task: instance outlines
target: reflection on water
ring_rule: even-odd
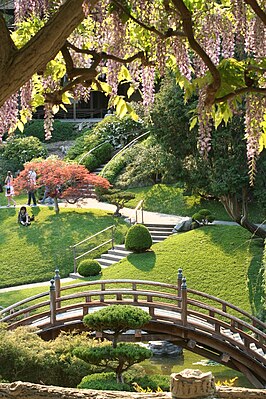
[[[212,372],[214,376],[216,381],[222,381],[229,380],[237,376],[238,378],[235,383],[234,386],[252,387],[252,386],[243,374],[222,365],[213,361],[207,359],[190,351],[184,350],[184,354],[175,358],[167,357],[159,357],[153,356],[152,358],[141,363],[141,366],[143,366],[147,374],[159,374],[168,375],[179,372],[187,368],[198,369],[204,372],[208,371]]]

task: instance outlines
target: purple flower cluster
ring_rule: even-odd
[[[245,138],[247,142],[247,157],[249,165],[251,183],[253,182],[254,176],[256,172],[256,161],[258,157],[259,153],[259,142],[262,132],[261,124],[263,120],[266,106],[266,98],[258,95],[251,94],[247,95],[246,102],[245,126],[246,130]]]
[[[7,132],[11,132],[15,130],[18,120],[18,94],[16,93],[10,97],[0,109],[0,136]]]
[[[143,104],[145,108],[148,108],[154,101],[154,93],[155,91],[154,86],[155,74],[155,70],[154,66],[148,65],[146,66],[142,66],[142,71],[141,75],[142,81],[142,88]]]

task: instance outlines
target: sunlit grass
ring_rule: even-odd
[[[99,279],[139,279],[176,284],[178,269],[182,268],[187,280],[188,287],[217,296],[251,313],[256,314],[260,311],[264,297],[261,267],[262,247],[261,243],[250,239],[249,233],[237,226],[208,226],[208,227],[191,231],[187,233],[172,236],[163,242],[153,246],[151,251],[141,254],[131,254],[125,259],[102,271],[102,275]],[[49,289],[48,284],[47,287],[41,287],[19,291],[14,291],[0,294],[0,304],[6,306],[24,298]],[[50,271],[49,280],[53,275],[53,271]]]
[[[31,209],[35,216],[35,221],[28,227],[21,226],[17,222],[18,209],[10,208],[0,210],[1,223],[0,238],[0,270],[1,274],[0,287],[11,286],[32,282],[49,280],[53,275],[55,269],[59,268],[62,277],[66,277],[69,273],[73,271],[73,255],[71,246],[84,239],[114,224],[117,225],[116,236],[116,243],[122,243],[128,227],[124,221],[116,218],[104,211],[73,208],[62,208],[57,216],[52,208],[37,206]],[[106,241],[98,237],[93,241],[93,246],[97,245],[101,242]]]
[[[144,209],[150,211],[158,212],[183,216],[191,216],[200,209],[205,208],[211,211],[216,220],[220,220],[231,221],[223,206],[219,201],[202,199],[199,195],[191,194],[186,193],[182,188],[174,185],[157,184],[153,186],[147,187],[132,188],[128,190],[136,195],[136,198],[128,202],[125,206],[134,208],[140,200],[144,199]],[[259,223],[266,219],[266,210],[258,207],[254,204],[249,204],[249,214],[252,221]]]

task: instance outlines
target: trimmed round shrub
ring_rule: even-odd
[[[106,390],[127,391],[131,391],[135,390],[128,384],[124,383],[117,383],[115,373],[111,372],[107,373],[100,373],[89,375],[84,377],[78,386],[78,388],[85,389]]]
[[[10,170],[23,170],[23,164],[30,161],[35,158],[45,158],[47,155],[47,151],[41,142],[37,137],[30,136],[30,137],[13,137],[9,139],[4,147],[3,153],[2,154],[2,158],[9,161],[13,166]]]
[[[80,262],[80,263],[77,270],[80,275],[84,277],[94,276],[98,275],[101,271],[101,266],[98,261],[92,259],[88,259]]]
[[[134,252],[139,253],[144,252],[150,248],[152,244],[152,240],[151,235],[148,229],[144,225],[140,224],[136,224],[132,226],[131,226],[127,233],[125,240],[125,245],[126,249]]]
[[[100,164],[98,160],[97,159],[94,154],[88,154],[81,163],[91,172],[95,170]]]
[[[110,160],[112,156],[114,149],[114,148],[111,143],[105,142],[107,143],[104,143],[93,152],[93,153],[101,163],[103,163]]]
[[[194,214],[192,217],[193,220],[204,225],[209,224],[207,223],[212,223],[215,219],[209,210],[205,209],[201,209],[201,210]]]

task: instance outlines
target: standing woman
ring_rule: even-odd
[[[5,190],[6,188],[5,196],[7,197],[7,201],[8,201],[7,207],[10,207],[10,201],[12,201],[15,208],[16,204],[16,203],[13,198],[14,194],[13,180],[13,176],[10,170],[9,172],[8,170],[7,175],[7,176],[5,180]]]

